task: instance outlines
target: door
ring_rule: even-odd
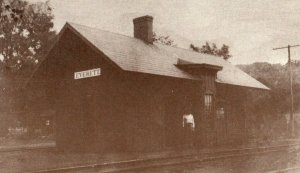
[[[177,97],[174,93],[168,97],[165,104],[165,131],[165,143],[166,147],[173,147],[181,145],[183,135],[182,132],[182,117],[181,112],[182,112],[180,103]]]
[[[221,145],[225,143],[226,141],[226,129],[225,108],[221,106],[218,106],[216,110],[215,126],[216,130],[216,139],[217,145]]]

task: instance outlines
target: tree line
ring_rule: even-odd
[[[229,46],[225,44],[223,44],[221,48],[218,48],[216,44],[215,43],[211,43],[207,42],[205,44],[199,47],[194,45],[195,44],[190,44],[190,49],[196,52],[201,53],[212,55],[219,57],[221,57],[225,60],[227,60],[233,56],[231,54],[230,56]],[[173,39],[169,36],[165,36],[159,35],[154,32],[153,37],[154,42],[170,46],[176,47],[176,45]]]

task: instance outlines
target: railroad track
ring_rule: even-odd
[[[288,145],[282,145],[267,147],[250,148],[240,149],[227,150],[211,152],[197,152],[192,154],[184,155],[180,155],[168,157],[159,157],[143,159],[125,160],[127,161],[114,162],[86,165],[81,165],[51,169],[36,171],[33,173],[58,173],[81,172],[89,172],[91,171],[107,173],[118,172],[124,172],[128,171],[148,169],[153,168],[183,164],[196,163],[207,162],[217,160],[237,157],[241,157],[254,155],[258,155],[275,152],[279,152],[292,150],[292,147],[300,146],[300,144],[292,144]],[[278,171],[273,173],[279,173]]]
[[[300,167],[293,167],[291,168],[287,168],[273,171],[267,172],[264,173],[299,173],[300,171]]]

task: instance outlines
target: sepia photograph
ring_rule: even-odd
[[[295,0],[143,0],[0,0],[0,173],[300,173],[300,0]]]

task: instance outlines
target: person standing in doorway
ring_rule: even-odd
[[[183,123],[184,139],[184,145],[185,145],[189,147],[193,147],[194,135],[193,136],[195,128],[194,116],[190,113],[187,114],[184,114],[183,117]]]

